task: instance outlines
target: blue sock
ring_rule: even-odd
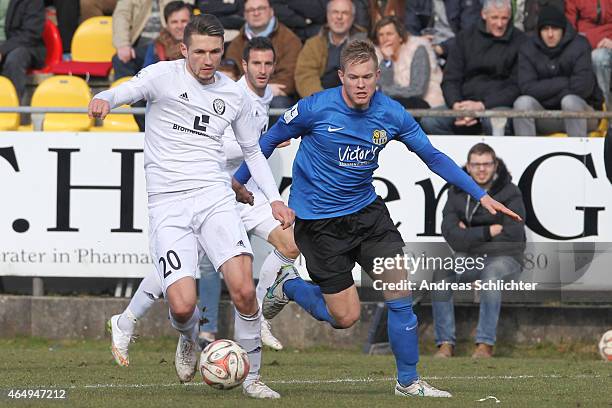
[[[395,357],[398,374],[398,382],[403,386],[409,385],[419,378],[417,372],[416,367],[419,359],[418,338],[418,323],[417,318],[412,309],[412,296],[396,299],[385,302],[388,308],[388,335],[392,350]]]
[[[320,289],[319,286],[308,283],[300,278],[294,278],[284,283],[283,289],[286,296],[297,303],[306,311],[316,319],[320,321],[326,321],[335,327],[335,322],[328,310]]]

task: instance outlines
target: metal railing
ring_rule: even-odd
[[[530,111],[521,111],[510,109],[506,109],[478,111],[460,111],[448,109],[408,109],[409,113],[416,117],[485,117],[510,118],[553,118],[557,119],[572,118],[579,118],[588,119],[595,118],[599,119],[606,118],[612,119],[612,111],[570,111],[552,110]],[[69,107],[36,107],[20,106],[18,107],[0,107],[0,113],[87,113],[87,108]],[[112,114],[130,114],[141,115],[145,114],[145,108],[117,108],[112,110]],[[270,109],[270,116],[280,116],[287,110],[285,109]]]
[[[492,118],[493,134],[503,134],[503,130],[508,119],[516,118],[553,119],[580,118],[578,119],[601,119],[605,118],[612,119],[612,111],[569,111],[551,110],[529,111],[521,111],[510,109],[499,109],[479,111],[460,111],[448,109],[411,109],[407,110],[415,117],[459,117]],[[87,108],[67,107],[35,107],[22,106],[18,107],[0,107],[0,113],[19,113],[37,115],[41,115],[37,117],[33,117],[34,131],[42,130],[42,115],[46,113],[87,113]],[[122,114],[145,115],[145,108],[139,107],[137,108],[117,108],[112,110],[112,114]],[[270,115],[274,117],[282,115],[287,110],[283,109],[270,109]]]

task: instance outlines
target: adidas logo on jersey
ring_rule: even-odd
[[[243,241],[241,240],[239,240],[236,245],[236,246],[240,246],[241,247],[246,248],[246,247]]]
[[[187,93],[186,92],[184,93],[180,95],[179,94],[179,98],[180,98],[186,101],[190,101],[189,100]]]

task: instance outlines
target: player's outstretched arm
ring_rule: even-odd
[[[495,215],[499,211],[507,215],[513,219],[518,222],[522,221],[522,218],[516,213],[497,201],[487,194],[480,199],[481,205],[488,210],[491,214]]]
[[[111,110],[119,106],[126,104],[130,105],[141,100],[154,100],[160,83],[164,83],[164,81],[160,81],[159,78],[169,72],[153,65],[140,71],[137,75],[113,88],[105,90],[95,95],[89,105],[88,112],[90,118],[99,118],[104,119]]]

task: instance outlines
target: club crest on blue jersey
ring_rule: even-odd
[[[219,115],[223,115],[223,114],[225,111],[225,102],[221,99],[218,98],[213,101],[213,108],[215,112]]]
[[[372,138],[372,142],[376,145],[382,145],[386,144],[388,140],[386,131],[384,130],[374,130],[373,133]]]

